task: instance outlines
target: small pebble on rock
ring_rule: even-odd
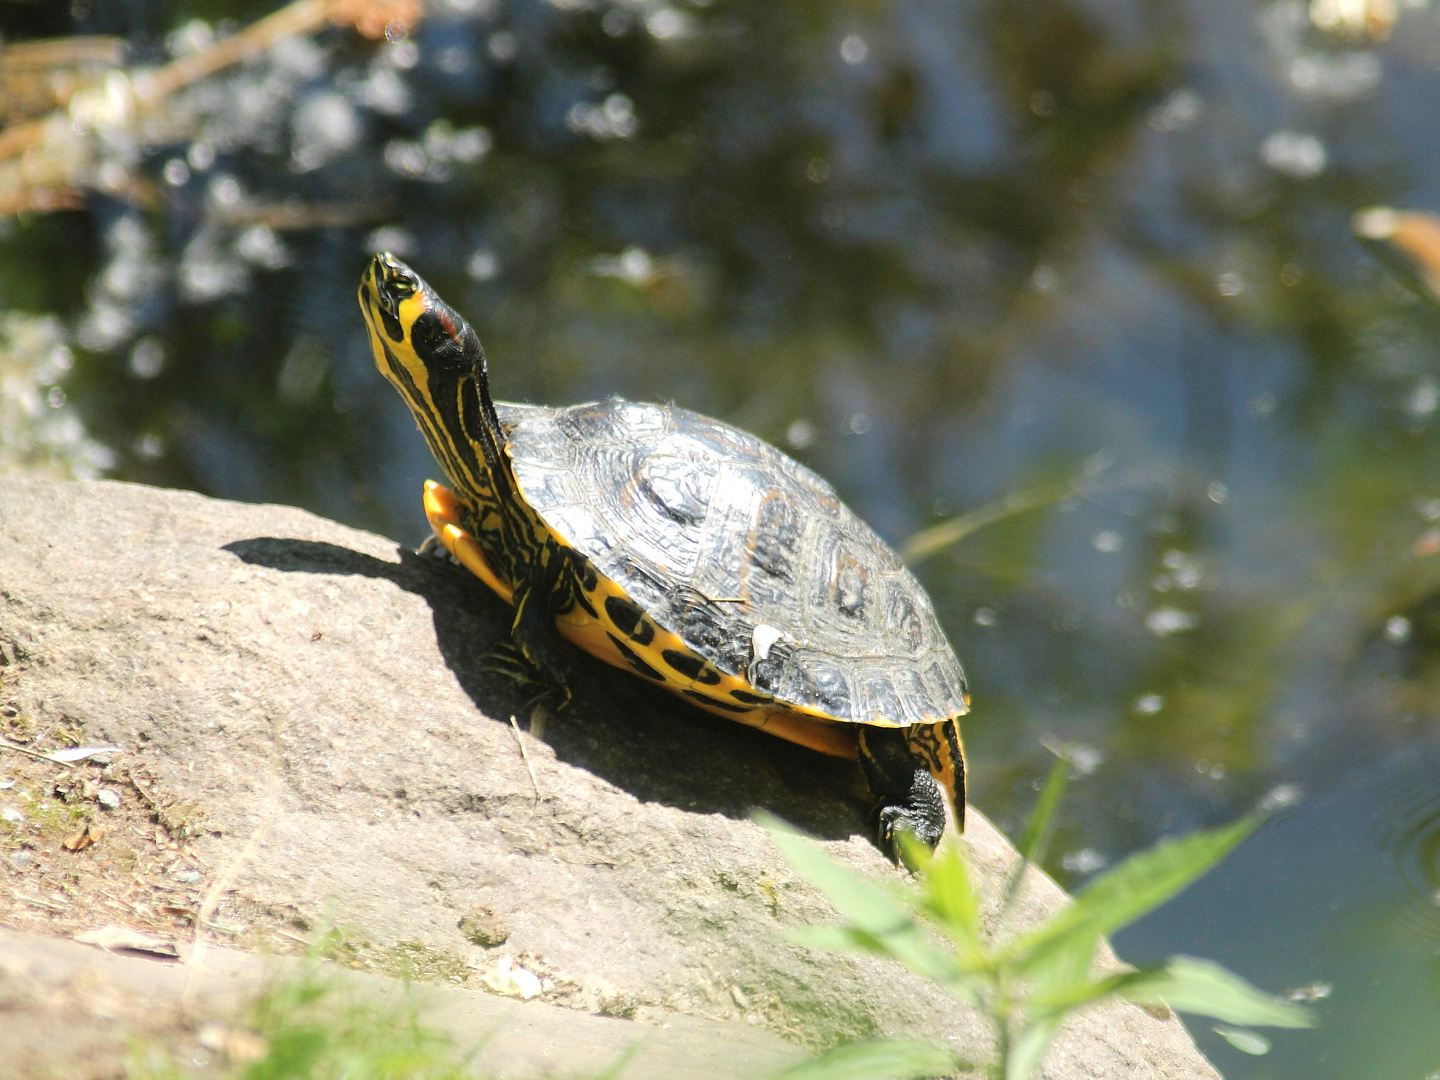
[[[464,936],[472,943],[487,947],[493,947],[504,943],[510,935],[510,928],[503,918],[488,907],[476,904],[459,921],[458,926]]]
[[[120,806],[121,800],[119,793],[110,788],[100,789],[96,797],[99,803],[107,809],[115,809]]]

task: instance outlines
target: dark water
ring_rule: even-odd
[[[334,30],[294,42],[173,99],[167,131],[109,133],[95,170],[132,195],[87,193],[81,210],[27,215],[0,225],[0,310],[57,316],[76,357],[60,402],[112,456],[111,475],[242,499],[289,502],[414,543],[422,536],[419,482],[436,471],[403,405],[372,368],[353,295],[368,250],[397,249],[473,321],[486,344],[499,397],[561,404],[612,394],[676,402],[750,428],[820,470],[891,541],[1020,491],[1040,502],[915,563],[970,674],[978,704],[966,726],[976,803],[1012,830],[1061,742],[1091,770],[1072,790],[1052,870],[1069,885],[1160,837],[1231,819],[1281,782],[1300,789],[1302,803],[1184,897],[1119,939],[1137,961],[1182,951],[1218,958],[1272,991],[1324,983],[1319,1031],[1279,1034],[1268,1057],[1248,1058],[1196,1028],[1229,1077],[1422,1078],[1440,1069],[1440,822],[1435,724],[1440,715],[1440,319],[1351,239],[1349,215],[1372,203],[1440,210],[1440,11],[1414,0],[1387,41],[1322,32],[1303,3],[872,0],[868,3],[439,1],[408,41],[378,46]],[[7,35],[118,33],[133,65],[158,64],[274,4],[81,2],[0,7]]]

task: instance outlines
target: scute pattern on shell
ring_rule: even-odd
[[[845,721],[896,726],[930,723],[966,713],[964,674],[937,622],[928,597],[891,549],[814,473],[754,436],[688,410],[614,399],[559,409],[497,402],[521,492],[547,524],[629,594],[655,621],[724,673],[748,677],[757,690]],[[762,623],[781,632],[764,656],[756,655],[753,632]]]

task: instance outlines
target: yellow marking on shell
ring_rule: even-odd
[[[611,597],[634,603],[619,585],[597,573],[597,587],[584,593],[598,615],[593,619],[579,604],[556,620],[558,630],[568,641],[599,659],[634,675],[636,669],[610,638],[612,634],[663,679],[661,685],[707,711],[832,756],[854,759],[858,756],[858,741],[854,727],[809,709],[804,710],[782,703],[734,711],[741,704],[727,695],[732,688],[754,694],[751,684],[705,664],[702,674],[710,672],[720,680],[714,684],[701,683],[674,670],[660,654],[668,649],[695,656],[683,640],[658,626],[647,615],[642,618],[654,636],[647,645],[637,643],[605,614],[604,598]],[[508,603],[512,602],[513,590],[491,569],[478,543],[459,523],[459,501],[447,488],[433,481],[425,482],[425,513],[438,540],[456,559]],[[567,547],[569,542],[552,531],[548,534]],[[684,694],[691,689],[699,696]],[[716,700],[713,705],[701,697]]]

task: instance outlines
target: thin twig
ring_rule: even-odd
[[[516,738],[523,759],[531,780],[537,802],[541,796],[535,771],[527,752],[518,725],[516,717],[512,714],[509,721]]]
[[[53,757],[49,754],[11,743],[7,740],[0,739],[0,749],[6,749],[11,750],[73,769],[76,763],[66,761]]]

